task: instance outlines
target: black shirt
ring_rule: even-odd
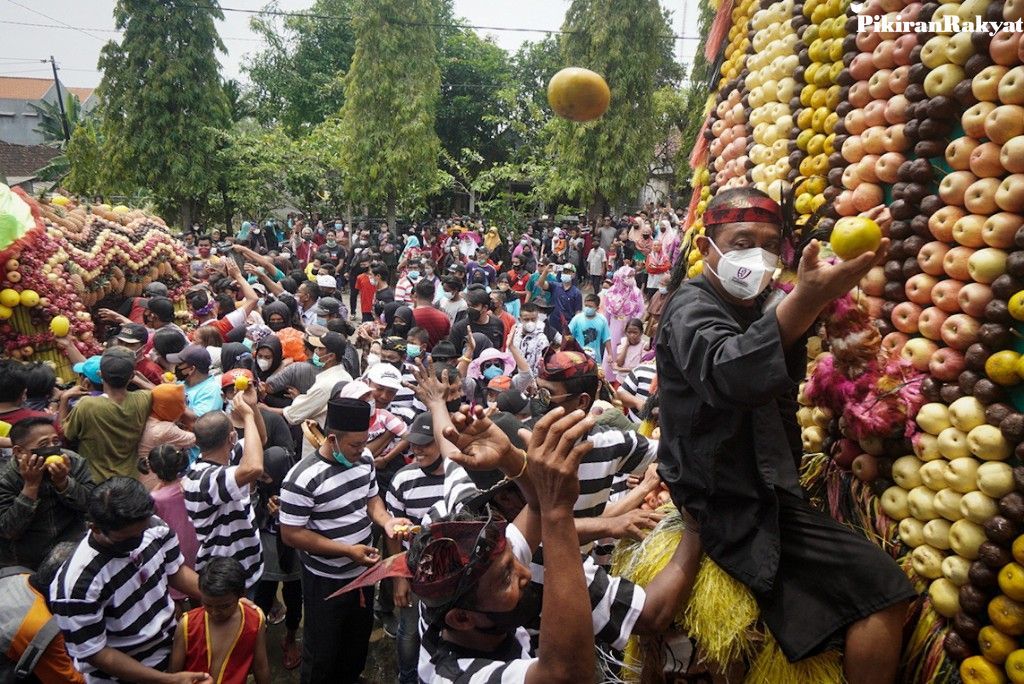
[[[762,312],[764,295],[753,308],[735,307],[722,299],[703,276],[682,284],[665,308],[657,343],[657,366],[659,382],[662,438],[658,455],[660,476],[668,484],[674,501],[692,513],[701,525],[701,537],[707,554],[731,575],[758,593],[770,591],[778,569],[780,541],[777,488],[802,497],[796,467],[801,456],[800,432],[795,420],[797,381],[804,374],[805,355],[800,344],[785,352],[774,307]]]
[[[491,314],[486,324],[479,323],[469,324],[468,316],[462,311],[453,325],[448,339],[454,344],[457,350],[464,350],[467,336],[467,325],[471,325],[474,333],[483,333],[497,350],[502,348],[505,340],[505,330],[504,325],[498,316]]]

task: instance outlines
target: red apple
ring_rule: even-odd
[[[960,288],[957,299],[961,312],[981,320],[984,316],[985,307],[993,298],[990,286],[983,283],[974,282],[967,284]]]
[[[1020,63],[1018,52],[1021,46],[1021,33],[1006,31],[998,31],[989,44],[989,53],[993,61],[999,65],[1010,66],[1014,66]]]
[[[875,266],[869,270],[867,274],[860,280],[860,286],[864,293],[871,296],[882,296],[885,283],[884,267],[880,266]]]
[[[898,152],[887,152],[880,156],[876,165],[876,175],[880,182],[891,184],[896,182],[899,168],[906,160],[905,156]]]
[[[972,137],[964,136],[950,142],[946,149],[945,154],[946,161],[952,169],[959,171],[970,170],[970,157],[974,150],[980,143]]]
[[[978,180],[976,176],[968,171],[956,171],[945,176],[939,184],[939,195],[944,202],[949,205],[964,206],[964,197],[971,184]]]
[[[961,121],[965,134],[973,138],[980,139],[985,137],[984,127],[984,123],[987,116],[996,106],[993,102],[987,101],[981,101],[968,108],[961,117]]]
[[[1006,212],[1000,212],[988,217],[982,229],[982,238],[988,246],[1004,249],[1010,249],[1014,247],[1014,237],[1019,229],[1024,225],[1024,216]]]
[[[977,214],[966,214],[957,220],[953,227],[952,236],[957,243],[964,246],[975,248],[984,247],[985,243],[982,237],[982,231],[985,221],[985,217]]]
[[[946,274],[952,278],[966,282],[972,278],[969,269],[968,261],[975,251],[974,249],[962,246],[958,246],[948,250],[943,259],[943,268]]]
[[[833,459],[836,465],[844,469],[849,469],[856,457],[860,455],[861,450],[857,442],[847,438],[843,438],[838,441],[838,446]]]
[[[856,478],[865,483],[872,482],[878,478],[879,474],[879,470],[878,459],[874,456],[867,454],[860,454],[851,465],[851,470]]]
[[[946,279],[937,283],[931,292],[933,304],[941,310],[947,313],[957,313],[961,311],[961,307],[958,301],[958,296],[965,284],[961,281],[950,279]]]
[[[995,201],[997,206],[1004,211],[1012,213],[1024,213],[1024,173],[1015,173],[1003,179],[995,195]]]
[[[936,277],[925,273],[920,273],[909,278],[905,284],[905,290],[908,300],[916,304],[924,306],[931,303],[931,296],[932,290],[938,281]]]
[[[900,302],[894,309],[892,313],[892,321],[893,325],[898,331],[910,334],[918,333],[918,324],[919,318],[922,312],[922,307],[912,302]]]
[[[889,356],[898,356],[906,343],[910,338],[907,334],[900,332],[891,332],[882,338],[881,348],[884,353]]]
[[[959,351],[948,347],[943,347],[938,349],[932,357],[929,364],[929,371],[933,378],[947,382],[951,382],[957,380],[961,372],[965,370],[966,365],[963,354]]]
[[[924,244],[917,256],[918,262],[923,272],[936,276],[942,275],[946,273],[944,265],[945,258],[952,249],[943,242],[935,241]],[[963,257],[964,265],[964,270],[966,273],[966,256]]]
[[[934,306],[930,306],[922,311],[919,317],[918,324],[919,333],[926,338],[936,341],[942,340],[941,330],[949,315],[941,310]]]
[[[945,322],[942,327],[942,340],[950,347],[962,351],[978,340],[978,334],[980,327],[978,320],[966,314],[952,314]]]
[[[1014,137],[1024,134],[1024,107],[1014,104],[1004,104],[992,110],[986,117],[984,124],[984,128],[987,136],[997,147],[1005,143]]]
[[[995,196],[1000,186],[1000,179],[995,177],[981,178],[970,185],[964,196],[964,205],[968,212],[980,215],[987,215],[997,211]]]
[[[1002,145],[1000,156],[1000,163],[1006,170],[1012,173],[1020,173],[1024,172],[1024,135],[1020,135],[1013,138]]]
[[[954,206],[945,206],[934,213],[929,219],[928,224],[929,230],[936,240],[944,242],[952,242],[954,238],[953,233],[954,226],[959,219],[967,214],[962,208]]]

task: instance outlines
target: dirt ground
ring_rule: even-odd
[[[372,634],[367,664],[362,680],[368,684],[394,684],[397,680],[395,640],[388,637],[378,626]],[[275,626],[270,626],[267,633],[267,646],[273,684],[298,684],[301,667],[291,671],[284,669],[281,663],[281,651],[280,644],[285,632],[283,623]],[[301,639],[302,632],[301,627],[299,633]]]

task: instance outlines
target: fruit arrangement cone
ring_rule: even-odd
[[[703,212],[721,189],[752,185],[780,201],[791,220],[794,250],[812,236],[824,242],[826,258],[848,259],[875,247],[883,235],[892,241],[886,262],[871,271],[854,291],[825,314],[821,335],[809,340],[807,374],[799,395],[805,466],[802,483],[832,516],[854,526],[896,558],[921,591],[909,631],[900,681],[1024,682],[1024,300],[1024,37],[1014,22],[1024,19],[1022,0],[923,2],[872,0],[854,6],[841,0],[765,1],[732,4],[728,39],[717,57],[718,72],[691,158],[693,195],[684,222],[688,277],[696,277],[704,268],[693,238],[703,233]],[[697,638],[707,660],[744,660],[747,671],[782,678],[733,630],[724,625]],[[974,33],[878,26],[861,31],[862,22],[884,19],[905,22],[999,22],[999,30]],[[660,554],[640,546],[637,563],[655,563]]]
[[[70,337],[74,345],[87,356],[102,350],[94,335],[93,313],[98,306],[141,295],[146,285],[157,280],[166,283],[173,299],[179,299],[187,283],[188,263],[184,247],[170,235],[162,218],[123,206],[82,205],[60,194],[44,201],[33,199],[19,189],[0,184],[0,336],[5,357],[50,362],[65,381],[73,377],[65,355],[56,347],[56,339]]]

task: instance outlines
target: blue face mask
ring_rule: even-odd
[[[418,280],[420,276],[420,275],[419,271],[412,270],[414,271],[408,271],[408,278],[413,281]]]
[[[414,358],[418,357],[421,353],[421,347],[417,344],[407,344],[407,354],[408,358]]]
[[[489,381],[493,379],[502,375],[503,369],[499,366],[490,366],[483,370],[483,377]]]
[[[594,307],[584,307],[583,311],[586,317],[595,317],[597,312]]]
[[[318,353],[314,352],[311,362],[314,366],[319,368],[324,366],[323,362],[320,358]]]
[[[316,319],[317,324],[322,326],[326,326],[327,320],[325,317],[319,317],[319,315]]]
[[[573,276],[570,274],[562,274],[561,277],[561,281],[566,284],[570,284],[573,280]]]

